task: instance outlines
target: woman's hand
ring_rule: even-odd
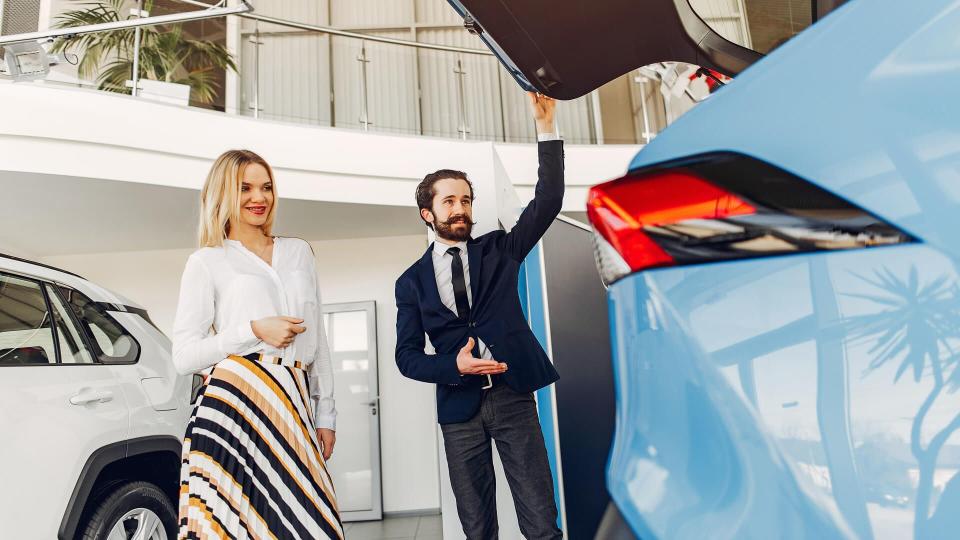
[[[325,461],[329,460],[332,455],[336,441],[336,436],[335,431],[325,428],[317,428],[316,431],[317,437],[323,457]]]
[[[293,342],[297,335],[305,331],[305,327],[300,325],[304,319],[282,316],[269,317],[251,322],[252,329],[257,338],[271,346],[280,349],[286,348]]]

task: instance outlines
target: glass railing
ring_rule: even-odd
[[[479,39],[454,24],[420,25],[414,29],[347,30],[287,20],[259,11],[239,17],[214,19],[142,31],[139,49],[141,68],[137,97],[211,109],[260,119],[385,133],[406,134],[476,140],[527,143],[537,141],[526,94]],[[558,103],[557,122],[561,137],[573,144],[641,144],[647,142],[671,120],[658,82],[648,71],[636,70],[579,99]],[[180,53],[161,36],[169,32],[179,32],[181,43],[214,44],[231,53],[236,69],[205,66],[202,61],[162,77],[142,66],[157,55]],[[44,83],[102,89],[102,74],[118,59],[133,59],[134,31],[127,29],[126,46],[99,60],[99,69],[82,75],[76,67],[91,50],[76,42],[61,48],[69,63],[55,67]],[[167,10],[197,9],[192,1],[179,0],[168,4]],[[112,90],[130,94],[131,81],[123,81],[114,77]],[[164,14],[159,4],[150,15]]]
[[[488,50],[406,42],[402,43],[380,41],[381,36],[358,37],[319,31],[309,25],[248,20],[242,26],[242,47],[238,78],[242,89],[238,101],[226,106],[231,112],[266,119],[380,132],[508,142],[532,142],[536,140],[535,130],[528,111],[527,96]],[[590,97],[558,104],[558,128],[567,141],[586,144],[597,142]]]

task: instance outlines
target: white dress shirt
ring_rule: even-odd
[[[302,362],[306,365],[316,427],[335,429],[336,412],[333,394],[334,384],[331,359],[323,323],[321,298],[317,278],[316,261],[309,245],[301,239],[274,237],[272,267],[237,241],[226,239],[223,247],[204,247],[190,255],[184,271],[173,329],[173,361],[179,374],[191,374],[207,369],[230,355],[242,356],[256,352]],[[303,319],[304,332],[296,336],[292,344],[284,349],[277,349],[261,341],[253,334],[251,321],[273,316],[289,316]]]
[[[452,255],[447,255],[447,250],[453,247],[457,247],[461,250],[459,254],[463,267],[468,303],[472,308],[472,293],[470,284],[469,261],[466,242],[460,242],[453,245],[449,245],[437,240],[434,244],[432,255],[436,281],[442,303],[455,314],[458,314],[454,290],[452,282]],[[478,336],[477,343],[481,354],[480,359],[492,360],[493,356],[489,349]],[[555,133],[538,133],[538,142],[560,140],[559,136]]]
[[[460,242],[454,245],[448,245],[439,241],[434,242],[432,255],[436,281],[442,303],[455,314],[458,314],[454,289],[452,282],[452,254],[448,255],[446,251],[452,247],[460,248],[459,256],[462,262],[467,295],[469,305],[472,307],[472,294],[470,286],[469,261],[466,242]],[[478,336],[477,344],[481,353],[480,358],[488,360],[493,359],[492,353]]]

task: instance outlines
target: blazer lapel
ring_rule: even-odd
[[[478,301],[478,294],[479,284],[481,280],[482,256],[480,245],[470,240],[467,245],[469,266],[471,295],[473,300],[473,304],[476,305]]]
[[[432,255],[434,247],[432,242],[418,264],[418,276],[421,282],[421,285],[430,302],[435,307],[444,311],[449,311],[443,303],[440,297],[438,289]]]

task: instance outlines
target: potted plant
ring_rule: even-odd
[[[216,70],[237,70],[233,55],[221,44],[186,38],[181,24],[141,27],[138,78],[163,83],[189,86],[191,100],[209,106],[216,98],[221,87],[215,78]],[[57,41],[52,49],[55,53],[79,48],[78,76],[83,79],[92,79],[95,75],[99,90],[123,93],[131,93],[126,81],[132,79],[135,44],[135,30],[130,28],[112,31],[87,34]],[[80,8],[63,12],[56,18],[55,27],[62,28],[122,21],[128,18],[123,12],[126,0],[99,0],[83,3]],[[153,0],[144,2],[144,9],[149,12],[153,6]]]

